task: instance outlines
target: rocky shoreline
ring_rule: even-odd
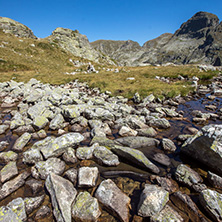
[[[133,104],[124,97],[112,97],[109,92],[102,93],[97,89],[90,89],[86,83],[74,82],[59,86],[44,84],[32,78],[28,83],[11,81],[0,83],[1,113],[0,138],[1,181],[0,194],[0,220],[5,221],[36,221],[143,221],[145,217],[152,221],[222,221],[221,193],[222,183],[221,159],[222,129],[222,101],[220,97],[222,93],[222,77],[218,76],[207,86],[197,85],[197,90],[195,94],[186,98],[178,97],[172,99],[156,100],[152,94],[141,101],[138,94],[133,97]],[[201,100],[199,109],[193,109],[195,99]]]

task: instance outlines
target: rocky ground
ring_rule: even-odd
[[[197,85],[197,92],[193,95],[185,98],[179,97],[157,101],[152,94],[141,101],[139,94],[135,94],[132,102],[122,97],[111,97],[109,92],[102,93],[97,89],[89,89],[87,84],[76,81],[65,85],[57,86],[43,84],[33,78],[27,83],[13,81],[0,83],[1,112],[0,139],[1,180],[0,197],[0,221],[7,221],[145,221],[222,221],[222,196],[221,192],[222,184],[221,148],[222,128],[222,105],[220,97],[222,93],[221,77],[220,76],[207,86]]]

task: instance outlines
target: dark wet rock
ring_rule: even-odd
[[[163,138],[162,141],[162,148],[166,151],[175,152],[177,148],[176,147],[172,140],[165,138]]]
[[[138,132],[134,130],[127,126],[122,126],[119,131],[119,135],[122,136],[136,136]]]
[[[114,146],[116,147],[111,150],[115,153],[119,156],[120,156],[132,162],[133,163],[145,168],[156,174],[160,171],[158,167],[151,162],[141,151],[127,147],[118,146]]]
[[[65,162],[57,158],[50,158],[45,161],[40,161],[35,164],[36,165],[31,168],[32,176],[36,179],[40,178],[42,179],[46,179],[49,174],[52,173],[59,175],[60,175],[64,172],[65,168]]]
[[[9,130],[9,125],[0,125],[0,134],[4,134],[7,130],[8,128]]]
[[[96,189],[95,197],[106,207],[110,210],[122,221],[127,222],[129,219],[129,212],[130,202],[130,198],[120,190],[112,180],[108,179],[103,181],[102,181],[97,190]]]
[[[204,190],[200,193],[199,198],[201,204],[204,208],[214,220],[215,221],[221,221],[222,219],[222,203],[221,205],[222,199],[222,194],[221,194],[216,191],[210,190],[211,189],[208,189]]]
[[[72,168],[68,169],[64,174],[64,178],[65,177],[72,182],[74,186],[76,186],[78,177],[78,170],[74,168]]]
[[[168,178],[162,177],[156,175],[152,175],[151,174],[150,179],[152,182],[153,183],[154,183],[160,186],[164,189],[170,193],[172,193],[176,192],[179,188],[178,184],[173,180]]]
[[[200,215],[199,210],[195,203],[192,200],[187,194],[183,194],[181,191],[177,191],[171,195],[171,201],[182,211],[186,213],[189,217],[193,219],[193,221],[200,221],[203,216]]]
[[[76,158],[74,149],[70,147],[68,148],[67,148],[63,154],[63,156],[62,156],[64,161],[67,163],[71,163],[73,164],[77,162],[77,158]]]
[[[212,187],[218,188],[222,188],[222,177],[219,176],[209,171],[208,170],[207,178],[209,182],[214,186]]]
[[[20,197],[18,198],[17,198],[11,201],[7,206],[7,207],[11,208],[14,213],[17,214],[18,217],[20,221],[25,221],[27,220],[27,216],[26,213],[24,200]]]
[[[7,163],[11,161],[16,161],[18,157],[18,154],[12,151],[8,151],[6,152],[1,152],[0,155],[0,160],[5,163]]]
[[[51,197],[53,209],[53,213],[57,221],[64,221],[71,222],[71,206],[73,202],[75,199],[77,192],[72,183],[69,181],[53,173],[51,173],[47,178],[45,184],[46,187]]]
[[[51,213],[51,209],[47,206],[45,206],[45,205],[41,207],[36,213],[35,218],[36,220],[44,218],[50,214]]]
[[[154,128],[150,127],[142,129],[138,129],[137,131],[139,136],[151,137],[155,137],[157,134],[156,130]]]
[[[140,196],[140,200],[138,206],[138,215],[145,217],[153,216],[160,212],[164,207],[168,201],[169,199],[169,193],[165,190],[155,185],[145,184],[145,187]]]
[[[161,222],[165,221],[178,222],[183,222],[184,220],[178,212],[168,205],[166,205],[160,212],[150,218],[150,221],[153,222]]]
[[[62,115],[60,114],[57,115],[52,119],[50,123],[49,128],[53,130],[58,130],[56,129],[62,128],[64,121],[65,121]]]
[[[88,192],[84,191],[79,193],[74,202],[72,205],[72,216],[74,220],[79,221],[97,221],[98,218],[101,214],[101,210],[100,212],[98,201],[97,199],[92,197]]]
[[[193,188],[195,192],[199,193],[204,190],[208,188],[207,187],[205,184],[199,183],[194,184],[192,186],[192,190]]]
[[[34,179],[31,179],[27,181],[26,182],[25,184],[31,188],[32,192],[34,195],[41,191],[43,189],[43,185],[42,181]]]
[[[47,160],[50,157],[56,157],[60,155],[65,152],[66,149],[70,147],[74,147],[84,140],[84,138],[81,134],[77,133],[68,133],[56,138],[51,142],[46,145],[48,146],[42,146],[44,147],[40,148],[43,155]]]
[[[30,140],[31,138],[31,134],[29,133],[25,133],[17,139],[14,144],[12,150],[21,152],[23,149],[27,144]]]
[[[170,166],[171,162],[171,161],[169,157],[163,153],[154,153],[153,155],[148,158],[150,158],[155,161],[165,166]]]
[[[166,129],[171,127],[171,126],[168,120],[164,118],[161,118],[149,117],[147,120],[148,125],[152,127],[154,127]]]
[[[15,212],[10,208],[6,206],[2,206],[1,208],[0,206],[0,221],[4,221],[8,222],[6,221],[15,222],[21,222],[21,220]]]
[[[1,177],[0,178],[1,178],[1,182],[3,183],[9,180],[15,176],[18,175],[18,170],[16,164],[16,162],[12,161],[10,161],[7,165],[2,168],[0,172]]]
[[[95,150],[94,148],[93,154],[97,161],[102,165],[111,166],[115,166],[119,165],[120,162],[119,161],[118,156],[112,153],[112,151],[111,151],[105,147],[101,146],[97,146],[96,148],[95,146]]]
[[[130,147],[135,149],[138,148],[154,146],[158,146],[159,145],[159,141],[153,138],[150,138],[138,136],[137,137],[129,136],[130,137],[119,138],[114,141],[116,141],[122,145],[125,146]]]
[[[183,164],[180,164],[176,169],[175,176],[176,180],[186,185],[191,186],[194,184],[201,183],[203,181],[199,174],[195,171],[193,170],[189,167]]]
[[[185,153],[193,158],[198,160],[203,163],[212,168],[220,174],[222,174],[222,169],[221,148],[222,150],[221,143],[222,125],[208,125],[204,127],[203,127],[198,133],[191,137],[186,140],[186,141],[181,148],[181,152]]]
[[[99,171],[97,167],[81,167],[80,169],[79,167],[78,176],[78,186],[81,187],[93,187],[95,186],[99,175]]]
[[[97,143],[93,144],[92,146],[88,147],[81,147],[77,148],[76,153],[77,158],[81,160],[86,159],[91,159],[93,156],[93,152],[95,148],[96,147],[100,145]]]
[[[32,213],[35,209],[39,208],[40,206],[43,202],[44,201],[45,195],[41,195],[43,196],[36,197],[32,197],[24,198],[24,200],[26,212],[28,214]]]

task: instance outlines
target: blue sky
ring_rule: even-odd
[[[79,30],[81,34],[85,34],[91,42],[100,39],[125,40],[131,39],[140,43],[141,45],[145,42],[167,32],[174,33],[180,26],[184,22],[194,15],[197,11],[206,11],[217,15],[221,21],[222,17],[222,0],[176,0],[151,0],[100,0],[46,0],[0,0],[0,16],[11,18],[22,23],[31,28],[36,36],[42,38],[49,36],[56,27],[61,27]]]

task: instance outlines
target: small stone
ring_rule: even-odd
[[[8,128],[9,130],[9,125],[0,125],[0,134],[4,134],[5,133]]]
[[[0,207],[0,221],[6,222],[10,221],[11,222],[21,222],[21,220],[18,216],[11,208],[5,206],[1,206],[3,207]]]
[[[62,115],[60,114],[59,114],[55,116],[54,119],[51,120],[49,127],[50,129],[55,130],[62,128],[63,124],[65,121]]]
[[[81,147],[77,148],[76,153],[77,158],[81,160],[86,159],[91,159],[93,156],[93,152],[95,148],[96,147],[100,145],[97,143],[93,144],[92,146],[88,147]]]
[[[222,188],[222,177],[219,176],[209,171],[208,170],[207,178],[209,182],[214,186],[212,187],[218,188]]]
[[[95,186],[99,175],[99,171],[97,167],[81,167],[80,169],[79,167],[78,178],[78,186],[81,187],[93,187]]]
[[[43,129],[48,123],[49,122],[47,118],[43,116],[37,116],[33,121],[33,126],[37,129]]]
[[[177,148],[176,147],[174,143],[169,139],[163,138],[162,141],[162,146],[165,151],[175,152]]]
[[[71,168],[67,170],[64,174],[64,176],[72,182],[75,187],[77,183],[78,173],[77,169],[73,168]]]
[[[42,203],[43,203],[45,196],[46,195],[41,195],[43,196],[35,197],[24,198],[24,200],[26,212],[28,214],[32,213],[35,209],[39,208]]]
[[[22,136],[17,139],[12,149],[12,150],[21,152],[23,149],[27,144],[30,140],[31,138],[31,134],[29,133],[24,133]]]
[[[42,206],[36,213],[35,219],[38,220],[38,219],[42,219],[49,215],[51,213],[51,209],[47,206]]]
[[[97,221],[98,217],[101,215],[101,212],[99,208],[98,200],[95,198],[91,197],[91,196],[89,193],[85,191],[86,192],[80,192],[76,198],[72,206],[72,216],[74,220],[81,221]]]
[[[23,163],[28,164],[34,164],[38,162],[43,160],[43,157],[38,149],[36,149],[32,148],[28,150],[23,153]]]
[[[134,130],[127,126],[122,126],[120,130],[119,129],[119,134],[122,136],[136,136],[138,132],[135,130]]]
[[[16,161],[18,157],[18,154],[12,151],[7,151],[9,152],[1,152],[0,155],[0,160],[5,163],[7,163],[11,161]]]
[[[62,157],[63,157],[63,160],[67,163],[71,163],[73,164],[77,162],[77,158],[76,158],[74,149],[70,147],[66,149]]]

